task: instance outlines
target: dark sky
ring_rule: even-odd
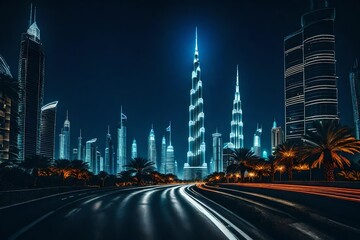
[[[160,156],[160,142],[169,121],[173,123],[173,145],[175,149],[175,157],[181,169],[186,158],[187,149],[189,96],[194,48],[195,27],[198,26],[198,40],[204,92],[205,120],[207,151],[207,162],[212,154],[211,134],[218,128],[225,142],[229,141],[232,104],[235,88],[236,64],[239,64],[240,84],[246,147],[251,147],[257,122],[263,125],[262,145],[269,153],[270,145],[270,130],[275,116],[279,125],[284,126],[283,61],[283,38],[300,28],[300,16],[309,10],[309,1],[298,0],[176,1],[34,1],[37,7],[37,23],[41,31],[41,40],[46,52],[45,89],[45,104],[58,99],[57,136],[63,123],[68,108],[71,123],[72,143],[76,143],[78,132],[82,128],[84,141],[97,137],[99,142],[99,150],[104,154],[105,137],[108,123],[115,139],[122,106],[128,118],[128,147],[129,155],[132,139],[136,138],[140,155],[147,157],[147,138],[153,122]],[[338,0],[329,2],[336,8],[335,32],[336,36],[336,52],[339,95],[339,110],[342,123],[353,127],[348,72],[355,58],[360,56],[360,0]],[[17,77],[20,36],[28,27],[30,1],[18,0],[0,0],[0,52],[10,65],[13,75]]]

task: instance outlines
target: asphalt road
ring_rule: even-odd
[[[357,239],[357,225],[331,219],[330,224],[328,216],[324,216],[317,210],[292,200],[286,200],[289,193],[281,189],[273,190],[281,195],[287,196],[283,198],[254,192],[263,190],[254,188],[244,189],[228,189],[235,186],[218,187],[182,185],[167,185],[136,188],[129,188],[95,189],[78,191],[47,197],[21,204],[0,208],[0,239],[105,239],[148,240],[175,239],[196,240],[248,239]],[[337,207],[341,204],[347,204],[347,200],[329,198],[325,196],[311,196],[311,200],[318,197],[325,198],[324,203],[328,204],[337,203]],[[328,225],[341,234],[337,236],[325,230]],[[355,207],[359,207],[359,202],[353,202]],[[353,214],[360,209],[354,209]],[[320,224],[326,228],[319,228]]]

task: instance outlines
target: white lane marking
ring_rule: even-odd
[[[228,239],[234,240],[232,239],[237,239],[236,236],[231,233],[226,226],[222,223],[209,212],[201,205],[187,194],[184,189],[187,187],[185,186],[184,186],[180,188],[180,194],[190,203],[192,203],[190,205],[197,209],[200,212],[206,216]]]
[[[63,198],[61,198],[62,201],[67,199],[67,197]]]
[[[240,229],[230,221],[217,212],[209,206],[194,197],[190,195],[188,195],[200,204],[202,205],[214,214],[219,218],[223,220],[225,222],[235,230],[243,237],[248,240],[251,240],[252,238],[250,236]],[[187,188],[190,192],[190,186],[189,186]],[[216,203],[215,203],[215,204],[219,205]],[[245,223],[247,223],[246,220]],[[220,206],[223,208],[221,205]]]
[[[71,195],[70,197],[69,195],[69,198],[73,198],[74,196],[75,195]]]
[[[98,201],[93,205],[92,209],[95,211],[97,211],[101,206],[103,201]]]
[[[56,211],[52,211],[48,213],[39,218],[28,225],[21,229],[17,232],[9,237],[9,240],[14,240],[16,239],[31,228],[46,218],[54,213]]]
[[[82,209],[80,208],[77,208],[73,209],[67,213],[64,217],[67,218],[77,213]]]
[[[321,239],[321,238],[317,236],[317,234],[310,230],[308,226],[302,223],[298,222],[294,223],[288,225],[298,230],[304,234],[312,238],[313,239]]]

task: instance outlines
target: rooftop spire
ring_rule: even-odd
[[[29,28],[31,26],[32,22],[32,7],[33,9],[32,4],[31,2],[30,13],[29,24]]]
[[[67,109],[66,115],[66,119],[68,122],[68,111]]]
[[[110,134],[109,129],[109,124],[108,127],[108,134]]]
[[[195,29],[195,52],[199,51],[198,50],[197,45],[197,26]]]
[[[82,137],[81,134],[81,127],[80,130],[80,137],[79,135],[80,139]]]
[[[33,22],[36,22],[36,5],[34,8],[34,17]]]
[[[239,77],[238,64],[237,65],[237,73],[236,86],[239,86]]]

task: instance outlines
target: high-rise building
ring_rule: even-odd
[[[165,174],[176,174],[175,164],[174,151],[174,147],[172,146],[171,137],[171,121],[170,124],[166,131],[169,132],[169,145],[167,146],[166,153],[166,160],[164,168],[165,170]]]
[[[80,133],[78,139],[78,151],[77,160],[83,160],[84,156],[82,152],[83,147],[82,145],[82,141],[81,130],[80,128]]]
[[[68,112],[67,110],[66,120],[64,121],[64,125],[62,129],[62,131],[60,135],[60,143],[59,147],[60,147],[59,155],[59,159],[65,159],[70,160],[71,154],[70,155],[71,150],[70,143],[70,122],[68,118]]]
[[[108,131],[106,137],[106,146],[105,151],[104,168],[103,166],[104,171],[105,171],[110,174],[116,174],[116,162],[114,157],[114,153],[113,144],[109,128],[109,125],[108,127]]]
[[[0,54],[0,162],[4,160],[17,160],[17,120],[18,104],[17,106],[18,94],[17,87],[18,83],[14,81],[9,68],[4,58]]]
[[[223,172],[223,147],[222,134],[217,132],[212,134],[213,140],[213,158],[214,172]]]
[[[104,160],[99,151],[96,151],[96,171],[95,171],[96,173],[94,174],[98,174],[100,171],[104,171]]]
[[[54,101],[45,105],[41,108],[41,112],[40,133],[40,150],[39,154],[52,160],[56,159],[55,158],[55,142],[56,120],[56,114],[58,101]]]
[[[165,136],[163,136],[161,146],[161,165],[160,170],[159,172],[161,173],[165,173],[166,165],[166,153],[167,147],[166,140]]]
[[[72,153],[72,160],[77,160],[78,153],[78,149],[77,148],[73,148]]]
[[[40,40],[40,31],[36,23],[36,7],[33,15],[31,5],[29,26],[28,30],[22,34],[20,47],[18,79],[19,77],[19,107],[18,105],[19,116],[18,120],[19,126],[18,142],[19,152],[19,159],[22,160],[27,156],[33,155],[39,153],[40,137],[40,121],[41,107],[43,106],[44,84],[44,66],[45,58],[43,46]]]
[[[360,140],[360,72],[357,59],[356,59],[354,64],[351,70],[349,75],[351,91],[353,110],[355,128],[355,133],[356,139]]]
[[[313,3],[311,10],[303,15],[301,21],[302,28],[284,39],[284,52],[285,104],[285,140],[300,140],[307,130],[312,130],[314,121],[338,120],[338,104],[337,81],[335,62],[335,40],[334,31],[335,9],[328,6],[328,1],[317,1],[317,7]]]
[[[239,80],[238,65],[237,67],[236,88],[235,93],[235,97],[233,101],[232,119],[231,124],[230,142],[232,143],[232,147],[236,149],[243,148],[244,146],[243,124],[242,117],[242,112],[240,96],[239,85]]]
[[[86,161],[89,165],[90,170],[95,174],[97,174],[98,173],[97,168],[98,170],[97,163],[97,137],[86,142],[86,150],[85,163]]]
[[[131,158],[133,159],[137,157],[137,144],[135,139],[134,138],[132,145]]]
[[[192,80],[192,84],[190,92],[189,120],[189,131],[188,144],[187,161],[184,165],[184,180],[200,179],[204,178],[207,174],[207,165],[205,161],[205,153],[206,149],[205,140],[204,114],[203,109],[202,85],[200,63],[199,58],[197,32],[196,28],[195,46],[195,50],[193,63]]]
[[[282,144],[283,142],[283,132],[280,126],[277,126],[276,120],[274,118],[273,126],[271,130],[271,154],[273,155],[278,145]]]
[[[257,127],[256,131],[254,135],[253,147],[253,151],[256,156],[261,157],[261,141],[262,127],[259,128],[258,124]]]
[[[156,164],[154,166],[156,170],[157,168],[157,154],[156,147],[155,134],[152,125],[152,127],[149,134],[148,141],[148,160]]]
[[[266,150],[263,150],[262,155],[262,156],[263,159],[267,159],[268,158],[268,154]]]
[[[121,106],[120,123],[120,128],[118,128],[118,140],[117,159],[117,171],[115,172],[119,173],[126,170],[125,165],[127,164],[126,155],[126,126],[127,116],[122,112],[122,108]]]

